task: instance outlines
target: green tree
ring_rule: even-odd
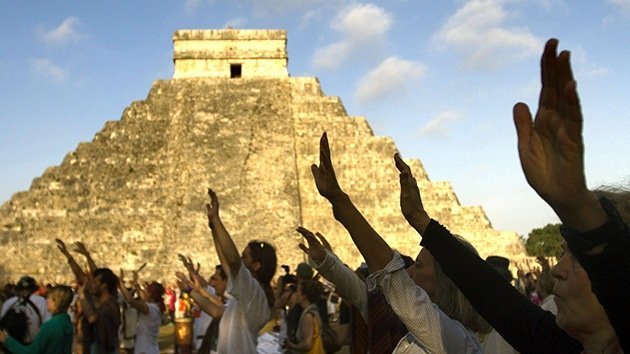
[[[533,256],[540,256],[551,257],[559,255],[561,253],[563,240],[559,230],[561,224],[548,224],[541,228],[533,229],[529,234],[525,244],[528,255]]]

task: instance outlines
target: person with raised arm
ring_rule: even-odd
[[[408,166],[399,156],[395,155],[396,165],[400,172],[401,198],[401,209],[408,222],[422,237],[421,245],[429,250],[479,313],[520,353],[620,353],[619,340],[603,308],[591,290],[591,283],[585,269],[578,263],[570,249],[565,249],[565,254],[551,271],[557,282],[553,291],[557,298],[558,312],[557,317],[535,305],[506,282],[494,268],[461,246],[447,229],[431,218],[424,209],[417,184]],[[601,218],[603,211],[598,202],[590,205],[593,210],[585,213],[584,218],[599,220],[593,223],[576,221],[574,213],[567,210],[572,205],[578,209],[589,199],[594,197],[585,188],[582,163],[581,119],[567,51],[556,56],[557,40],[548,40],[542,59],[542,90],[535,128],[526,105],[520,103],[515,106],[514,111],[519,140],[519,150],[523,169],[529,183],[556,211],[565,225],[584,230],[607,221]],[[626,278],[617,281],[627,282]]]
[[[89,346],[89,353],[96,354],[117,353],[119,345],[118,329],[121,323],[121,315],[117,300],[118,293],[117,292],[118,278],[109,268],[97,268],[83,285],[79,287],[78,295],[78,299],[81,303],[85,325],[84,330],[85,344]]]
[[[62,240],[57,238],[55,241],[57,247],[60,251],[66,258],[71,269],[76,278],[76,279],[79,284],[83,284],[86,280],[87,276],[84,271],[81,267],[70,253],[67,248],[65,244]],[[88,269],[90,274],[95,271],[97,267],[85,245],[81,242],[78,241],[74,243],[75,247],[74,251],[84,256],[86,259],[88,265]]]
[[[160,353],[158,342],[158,336],[164,307],[163,300],[164,289],[162,285],[154,281],[145,288],[141,286],[138,281],[138,272],[134,270],[132,280],[132,288],[139,293],[139,298],[135,298],[130,290],[125,287],[124,276],[124,272],[121,268],[118,280],[118,287],[125,301],[138,311],[136,334],[134,346],[134,353],[153,354]]]
[[[195,321],[195,336],[200,343],[197,347],[197,353],[217,353],[219,324],[225,308],[225,291],[227,284],[227,275],[223,270],[221,265],[216,265],[214,273],[207,283],[196,270],[184,264],[189,272],[188,276],[181,272],[176,272],[176,276],[180,285],[185,288],[191,289],[190,294],[196,305],[201,311],[199,319],[204,319],[207,315],[208,321],[201,324],[202,328],[196,328],[199,322]]]
[[[447,277],[437,278],[439,266],[425,249],[420,252],[414,265],[408,270],[404,270],[404,263],[397,251],[393,251],[362,215],[339,185],[332,164],[327,136],[325,132],[320,139],[320,165],[311,165],[315,183],[320,194],[331,203],[334,216],[347,230],[366,261],[371,273],[368,279],[368,288],[380,287],[388,302],[410,332],[407,336],[399,342],[394,352],[431,353],[481,353],[481,347],[475,332],[490,332],[488,327]]]
[[[218,353],[255,353],[258,332],[272,317],[272,307],[274,303],[273,291],[270,282],[276,271],[277,261],[275,249],[268,242],[256,241],[250,241],[241,254],[238,253],[236,246],[222,222],[219,216],[219,201],[215,192],[208,188],[210,203],[206,204],[208,221],[219,260],[228,277],[227,288],[225,292],[226,304],[219,326]]]
[[[387,302],[383,294],[379,289],[369,292],[365,281],[352,270],[342,263],[334,253],[326,238],[320,232],[314,233],[303,227],[298,227],[297,231],[305,238],[308,246],[302,244],[298,245],[308,256],[320,274],[329,281],[335,285],[336,292],[349,304],[354,307],[357,315],[352,317],[352,328],[350,348],[351,353],[363,353],[368,352],[378,354],[392,353],[401,339],[409,332]],[[412,266],[413,262],[408,256],[405,268]]]
[[[523,102],[514,106],[514,121],[517,133],[520,162],[527,181],[536,192],[554,211],[562,222],[561,233],[566,242],[568,251],[565,255],[565,264],[559,264],[552,273],[557,280],[565,278],[564,269],[568,260],[577,260],[589,276],[592,288],[599,301],[604,307],[624,350],[630,351],[630,317],[627,312],[630,305],[630,263],[627,259],[630,248],[630,234],[627,223],[630,196],[628,192],[610,193],[607,199],[601,191],[591,191],[587,188],[584,166],[583,118],[575,81],[571,69],[570,54],[567,50],[556,55],[558,40],[552,38],[547,42],[541,65],[542,87],[538,109],[534,120],[528,108]],[[557,294],[559,324],[563,319],[565,311],[560,311],[560,307],[568,307],[561,294]],[[625,223],[620,214],[620,210],[626,214]]]
[[[88,281],[89,277],[97,268],[97,267],[86,246],[81,242],[76,242],[74,251],[84,256],[88,265],[88,272],[87,274],[71,254],[62,240],[57,238],[55,241],[57,247],[65,257],[76,279],[78,287],[77,290]],[[75,300],[71,306],[75,312],[73,321],[75,328],[74,342],[73,346],[78,353],[90,353],[89,343],[90,333],[84,333],[89,326],[89,322],[84,318],[82,302],[78,300],[78,290],[75,296]]]

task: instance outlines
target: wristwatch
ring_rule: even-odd
[[[599,201],[608,218],[604,224],[592,230],[585,232],[580,232],[561,226],[560,231],[563,237],[567,242],[573,254],[586,252],[599,245],[607,243],[620,235],[623,231],[627,229],[627,225],[623,222],[616,209],[607,198],[601,197]]]

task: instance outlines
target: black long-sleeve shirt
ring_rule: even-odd
[[[423,236],[421,246],[426,247],[440,265],[445,274],[454,282],[481,316],[497,330],[505,340],[521,353],[580,353],[584,350],[582,345],[557,326],[554,315],[542,309],[521,294],[514,288],[490,265],[478,256],[471,252],[462,244],[445,228],[432,219]]]
[[[600,202],[608,217],[607,222],[596,229],[583,233],[579,233],[562,227],[561,231],[569,247],[580,264],[586,271],[591,282],[592,290],[605,310],[618,338],[624,352],[630,352],[630,232],[628,226],[623,221],[611,203],[606,198],[601,198]],[[585,253],[603,240],[606,244],[603,252],[597,255],[589,255]]]

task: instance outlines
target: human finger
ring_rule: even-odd
[[[520,151],[525,151],[529,145],[530,140],[532,133],[533,128],[533,124],[532,115],[527,105],[519,102],[513,108],[513,120],[516,128],[518,149],[520,153]]]
[[[332,252],[332,248],[329,242],[328,241],[321,233],[317,232],[316,231],[315,235],[319,241],[320,241],[323,246],[323,247]]]
[[[400,173],[405,173],[403,172],[411,173],[409,165],[406,164],[401,157],[399,153],[396,153],[394,156],[395,164]]]
[[[541,59],[541,80],[542,86],[539,99],[539,107],[543,107],[551,109],[557,108],[558,98],[558,90],[557,59],[556,52],[558,43],[558,39],[552,38],[547,41]]]

